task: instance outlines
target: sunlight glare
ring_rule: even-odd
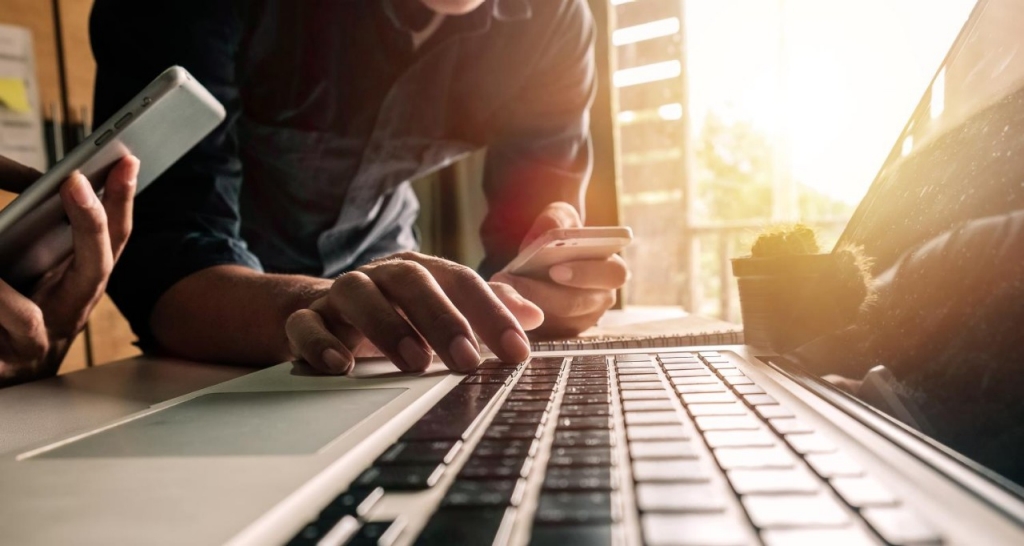
[[[613,83],[615,87],[625,87],[677,77],[681,74],[682,67],[681,62],[677,60],[667,61],[626,69],[616,71],[613,76]]]

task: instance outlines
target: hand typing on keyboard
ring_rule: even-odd
[[[500,358],[509,362],[520,362],[529,357],[530,351],[524,329],[537,328],[544,316],[538,307],[522,298],[511,286],[496,282],[486,283],[474,270],[443,259],[410,252],[376,261],[338,277],[327,295],[317,300],[308,308],[297,311],[287,320],[286,329],[292,353],[304,359],[316,370],[330,374],[347,374],[354,365],[354,357],[377,351],[387,357],[402,371],[419,372],[429,365],[434,351],[451,370],[470,372],[479,364],[480,356],[474,333]]]

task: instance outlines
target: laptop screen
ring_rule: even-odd
[[[1024,484],[1024,33],[1024,3],[1017,0],[980,1],[923,97],[839,244],[860,245],[872,262],[874,300],[864,303],[855,323],[798,349],[792,356],[805,367],[852,394],[1018,484]]]

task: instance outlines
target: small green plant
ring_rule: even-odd
[[[796,224],[791,226],[778,226],[767,229],[759,235],[752,246],[751,257],[761,258],[796,255],[818,254],[820,250],[814,230],[803,224]]]

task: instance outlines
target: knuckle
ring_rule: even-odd
[[[330,291],[332,296],[338,296],[350,291],[364,289],[373,283],[369,276],[361,269],[345,273],[337,278],[332,285]]]

